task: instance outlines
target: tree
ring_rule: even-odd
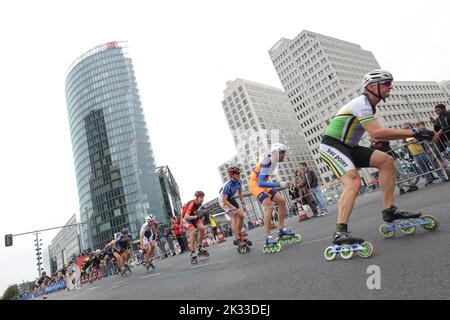
[[[17,284],[13,284],[15,285],[10,285],[5,291],[2,297],[2,300],[11,300],[15,298],[16,296],[20,295],[20,292]]]

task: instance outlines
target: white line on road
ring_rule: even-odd
[[[117,284],[125,282],[125,280],[120,281],[114,283]]]
[[[142,279],[155,276],[162,274],[160,273],[155,273],[157,274],[153,274],[145,276],[140,277],[140,279]]]
[[[89,288],[89,290],[93,290],[99,287],[91,287],[93,288]]]
[[[204,264],[195,266],[192,266],[191,269],[197,268],[200,267],[204,267],[205,266],[215,264],[213,263],[208,263]]]
[[[118,285],[116,285],[114,286],[108,289],[110,289],[110,290],[115,288],[120,286]]]

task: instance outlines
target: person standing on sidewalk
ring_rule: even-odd
[[[312,218],[318,217],[319,215],[316,203],[310,192],[308,191],[307,184],[302,173],[300,167],[299,169],[295,171],[295,187],[297,188],[300,199],[301,204],[304,205],[308,205],[313,213]]]
[[[178,242],[180,247],[180,254],[184,253],[187,249],[188,251],[187,244],[186,235],[183,224],[180,224],[179,220],[175,217],[173,217],[171,222],[172,224],[172,228],[173,234],[175,238]]]
[[[419,167],[426,181],[425,186],[432,184],[436,178],[434,176],[430,171],[430,169],[427,164],[431,162],[420,142],[413,137],[409,137],[405,139],[408,143],[407,147],[413,157],[414,161]],[[413,128],[412,123],[405,123],[403,127],[407,130],[412,130]]]
[[[305,180],[309,191],[312,195],[318,207],[319,212],[319,216],[324,216],[328,214],[326,203],[324,199],[319,185],[317,176],[314,171],[309,168],[306,162],[300,163],[300,168],[304,176],[304,180]]]

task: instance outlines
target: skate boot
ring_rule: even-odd
[[[361,243],[365,241],[363,239],[351,237],[347,231],[337,231],[334,233],[334,237],[333,244],[340,245],[344,244],[348,244]]]
[[[263,248],[263,253],[273,253],[280,252],[281,250],[281,244],[275,239],[271,236],[267,236],[265,240],[265,244]]]
[[[395,235],[395,231],[399,229],[403,233],[407,235],[413,234],[416,230],[416,226],[421,226],[425,229],[429,231],[433,231],[437,229],[439,225],[438,220],[434,217],[430,215],[424,215],[423,217],[421,213],[411,213],[404,211],[399,210],[396,206],[392,206],[387,209],[382,211],[383,216],[383,220],[387,222],[379,226],[379,232],[386,238],[391,238]]]
[[[252,241],[248,240],[247,237],[247,233],[244,231],[239,233],[240,240],[242,240],[246,242],[248,246],[251,246],[252,245]],[[238,240],[234,239],[233,242],[234,245],[238,245]]]
[[[197,264],[198,260],[198,259],[197,255],[195,251],[192,251],[190,255],[191,260],[191,264]]]
[[[393,205],[391,207],[382,211],[383,220],[387,222],[391,222],[395,220],[402,219],[419,218],[421,215],[421,213],[410,213],[406,211],[399,210],[398,208]]]
[[[200,244],[198,247],[198,256],[207,256],[205,257],[209,256],[209,255],[208,251],[204,249]]]
[[[131,269],[128,264],[125,264],[125,269],[130,273],[131,273]]]
[[[245,253],[249,251],[250,251],[250,249],[247,243],[247,242],[242,239],[239,239],[237,242],[238,249],[237,247],[237,249],[239,253]]]
[[[280,230],[279,228],[278,238],[279,242],[280,240],[282,244],[298,242],[301,241],[301,235],[299,234],[295,234],[290,230],[286,228],[281,228]]]
[[[373,245],[369,242],[364,241],[363,239],[351,237],[347,231],[336,231],[334,235],[333,245],[329,246],[325,249],[324,256],[327,261],[331,261],[335,260],[338,254],[339,254],[342,259],[347,260],[351,259],[355,252],[362,258],[368,258],[372,256],[373,252]]]

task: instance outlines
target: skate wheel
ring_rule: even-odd
[[[351,248],[351,247],[347,245],[343,245],[341,249],[340,256],[342,259],[347,260],[351,259],[353,257],[354,253]]]
[[[425,215],[427,216],[420,217],[427,222],[429,223],[427,224],[423,224],[422,227],[427,230],[429,231],[433,231],[437,229],[439,226],[438,220],[434,217],[430,215]]]
[[[296,234],[295,236],[295,240],[296,242],[300,242],[302,238],[300,234]]]
[[[274,248],[274,252],[279,253],[281,250],[281,245],[278,243]]]
[[[268,253],[268,251],[266,247],[263,247],[263,253],[266,254]]]
[[[248,246],[252,246],[252,242],[249,240],[248,239],[247,244]]]
[[[289,243],[291,244],[295,242],[295,238],[293,238],[295,237],[291,238],[288,240],[288,244]]]
[[[337,255],[336,253],[332,252],[334,247],[332,246],[330,246],[326,248],[324,252],[324,256],[327,261],[332,261],[336,259]]]
[[[384,231],[390,226],[387,224],[381,224],[379,228],[379,232],[386,238],[392,238],[395,234],[395,230],[388,231]]]
[[[286,239],[282,239],[280,240],[281,244],[286,244],[288,241]]]
[[[365,249],[358,252],[358,255],[362,258],[370,258],[373,254],[374,251],[373,246],[370,242],[364,242],[360,244],[360,245],[365,248]]]
[[[413,223],[407,220],[403,220],[399,222],[400,230],[403,233],[407,235],[410,235],[414,233],[416,229],[414,225],[411,224]]]
[[[246,252],[250,252],[250,246],[249,248],[247,245]]]

